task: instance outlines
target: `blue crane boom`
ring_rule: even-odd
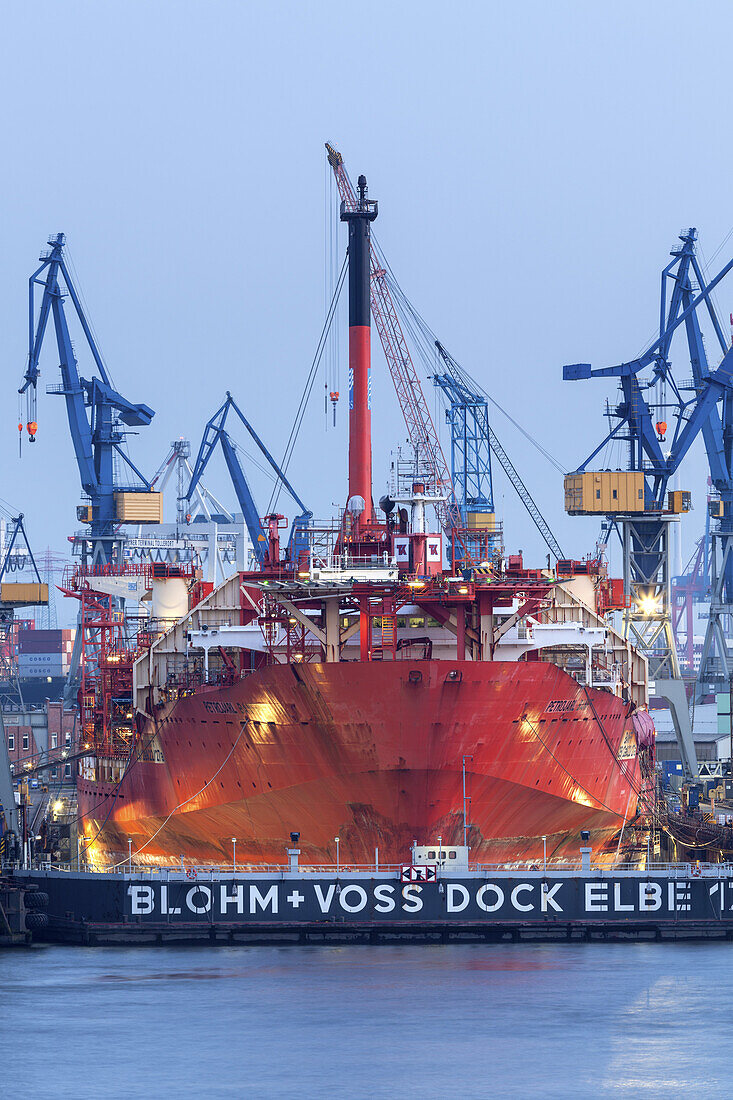
[[[284,488],[302,511],[293,521],[288,547],[291,562],[297,561],[300,554],[308,545],[307,531],[312,515],[293,488],[282,470],[236,403],[228,390],[226,400],[206,424],[187,494],[190,501],[218,443],[221,448],[239,505],[242,511],[258,565],[262,566],[267,562],[269,546],[268,537],[234,444],[225,426],[231,409],[235,413]],[[274,515],[264,520],[276,519]]]
[[[468,512],[494,512],[491,464],[491,451],[495,455],[551,552],[559,561],[565,557],[556,539],[489,422],[487,397],[478,390],[467,374],[439,341],[435,339],[435,346],[445,368],[444,372],[433,375],[433,381],[446,395],[451,405],[446,414],[451,428],[452,474],[461,513],[465,526]]]
[[[576,472],[586,472],[597,455],[612,441],[624,440],[628,447],[628,470],[644,476],[643,500],[635,513],[624,518],[627,593],[641,597],[638,607],[627,612],[626,620],[643,640],[644,632],[637,622],[649,616],[648,640],[651,659],[669,651],[660,667],[679,675],[670,628],[668,549],[663,515],[679,510],[672,500],[666,509],[665,501],[670,480],[679,469],[693,442],[701,435],[705,447],[711,478],[720,499],[712,503],[715,525],[711,530],[711,597],[708,623],[698,679],[698,694],[704,694],[703,685],[726,683],[733,668],[725,637],[725,621],[733,611],[733,353],[713,305],[712,292],[733,267],[732,259],[708,282],[696,256],[697,231],[693,227],[680,235],[681,244],[672,250],[672,260],[662,270],[658,337],[638,358],[614,366],[594,369],[587,362],[563,367],[563,377],[570,380],[598,377],[617,377],[622,397],[609,414],[613,426]],[[670,358],[671,338],[683,325],[692,377],[675,379]],[[701,316],[705,311],[721,354],[717,367],[711,364],[703,339]],[[675,420],[671,437],[667,442],[667,420]],[[659,640],[663,629],[669,637],[666,650]],[[650,663],[651,679],[662,678]]]
[[[733,471],[730,441],[733,434],[733,353],[726,341],[711,298],[712,291],[733,266],[733,259],[707,285],[695,255],[696,229],[681,235],[682,247],[673,250],[673,260],[662,273],[659,337],[636,359],[610,367],[596,368],[584,363],[567,365],[563,368],[564,380],[574,380],[595,377],[618,377],[623,397],[611,414],[617,422],[577,470],[583,472],[610,441],[623,438],[629,444],[629,469],[643,471],[648,480],[645,492],[645,507],[649,510],[662,510],[669,481],[679,468],[695,438],[702,434],[714,483],[721,494],[733,494]],[[684,322],[693,377],[691,382],[677,382],[672,374],[669,353],[672,336]],[[709,366],[697,310],[704,305],[708,313],[723,354],[716,370]],[[672,441],[663,452],[652,412],[655,404],[660,417],[670,408],[676,421]],[[670,404],[660,405],[654,392],[650,403],[644,393],[656,388],[659,383],[669,384],[671,392]],[[650,367],[652,372],[646,382],[640,375]],[[668,280],[673,282],[672,294],[668,294]],[[694,294],[693,275],[700,293]]]
[[[434,382],[447,395],[449,402],[446,418],[451,430],[451,472],[464,528],[467,524],[469,514],[480,512],[494,514],[494,508],[487,401],[470,389],[460,369],[437,340],[436,347],[447,370],[432,377]]]
[[[140,482],[140,486],[128,487],[128,491],[150,491],[150,485],[122,448],[125,433],[122,426],[137,427],[149,425],[155,413],[147,404],[130,402],[114,389],[83,309],[64,257],[65,234],[59,233],[49,239],[50,250],[40,256],[41,265],[31,276],[29,282],[29,357],[20,393],[27,396],[26,428],[31,442],[35,441],[37,426],[37,388],[40,371],[39,363],[49,318],[53,317],[61,374],[61,384],[48,387],[48,392],[64,396],[73,446],[83,489],[91,500],[92,561],[110,561],[114,555],[113,535],[117,522],[115,495],[119,488],[115,479],[115,457],[119,456]],[[65,296],[70,298],[99,375],[87,380],[80,376],[64,308]],[[44,287],[37,319],[35,308],[36,287]]]

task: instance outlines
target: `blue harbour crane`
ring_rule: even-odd
[[[47,387],[47,391],[64,397],[73,446],[83,490],[90,502],[79,509],[79,518],[89,523],[89,536],[83,540],[83,556],[94,564],[116,561],[120,558],[119,523],[127,520],[135,522],[151,518],[150,505],[136,508],[134,495],[151,493],[151,486],[126,453],[122,445],[128,430],[149,425],[155,414],[147,404],[131,402],[114,389],[70,273],[64,253],[65,237],[61,232],[49,238],[50,250],[40,256],[41,265],[29,279],[29,356],[20,394],[26,394],[26,428],[30,442],[35,442],[37,430],[37,390],[40,371],[39,362],[49,319],[53,318],[62,383]],[[70,299],[98,373],[88,379],[80,376],[65,310],[65,298]],[[118,485],[116,474],[119,458],[136,479],[133,485]],[[36,293],[39,287],[43,289],[40,305],[36,316]]]
[[[237,452],[235,444],[226,428],[227,419],[231,410],[244,427],[271,468],[278,482],[302,511],[292,522],[287,552],[288,560],[295,564],[308,548],[308,528],[313,516],[291,485],[285,474],[240,409],[231,394],[227,392],[225,401],[206,425],[187,493],[187,500],[191,499],[218,443],[221,449],[252,544],[254,556],[259,566],[277,566],[279,562],[271,561],[271,535],[285,518],[275,512],[261,518]]]
[[[468,527],[469,517],[486,516],[486,523],[494,518],[494,508],[487,400],[479,394],[472,392],[463,373],[441,345],[435,343],[446,369],[433,377],[434,383],[445,393],[448,400],[446,419],[451,431],[451,470],[463,527]]]
[[[488,405],[490,398],[484,390],[447,350],[401,288],[383,256],[380,269],[384,284],[432,382],[443,393],[446,403],[446,419],[451,431],[451,468],[446,483],[450,484],[450,509],[454,550],[458,557],[477,564],[485,558],[501,552],[502,530],[495,520],[492,464],[492,454],[502,467],[509,481],[555,559],[562,561],[565,557],[555,536],[490,424]],[[432,448],[434,454],[441,450],[437,435]],[[440,359],[441,370],[435,371],[435,352]],[[420,389],[415,375],[414,389]]]
[[[465,531],[480,529],[497,530],[497,541],[502,537],[494,522],[494,507],[491,458],[493,452],[550,550],[557,560],[564,560],[564,554],[551,530],[490,424],[487,397],[439,341],[435,340],[435,346],[445,370],[433,375],[433,383],[442,390],[447,399],[446,419],[451,429],[451,473]]]
[[[717,676],[726,681],[733,670],[723,637],[722,614],[733,612],[733,353],[725,336],[712,299],[713,290],[733,267],[732,259],[708,282],[694,251],[697,233],[694,228],[680,234],[681,244],[671,251],[672,259],[662,271],[658,338],[640,355],[627,362],[594,370],[587,362],[563,367],[564,379],[617,378],[620,391],[619,403],[608,409],[610,428],[601,442],[565,483],[566,509],[572,514],[604,514],[621,534],[624,550],[624,579],[629,605],[625,614],[625,630],[648,655],[650,679],[655,682],[657,694],[669,699],[686,772],[695,774],[694,751],[672,628],[669,524],[691,507],[690,494],[669,489],[695,439],[702,437],[718,501],[713,502],[716,527],[712,532],[714,592],[705,650],[709,657],[714,646],[718,652]],[[626,448],[626,471],[599,470],[592,465],[608,445],[621,440]],[[685,331],[689,364],[684,377],[674,374],[670,356],[671,340],[678,329]],[[722,356],[716,366],[710,362],[706,349],[700,320],[706,314]]]

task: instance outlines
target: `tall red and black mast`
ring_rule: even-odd
[[[358,178],[356,206],[348,208],[342,201],[340,218],[348,224],[349,278],[349,469],[348,508],[362,530],[373,522],[371,431],[370,290],[370,224],[378,215],[378,202],[368,200],[366,177],[362,175]]]

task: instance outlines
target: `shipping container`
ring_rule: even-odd
[[[54,653],[60,655],[63,651],[63,643],[61,639],[55,641],[51,639],[47,639],[44,641],[36,642],[32,640],[27,641],[19,639],[18,646],[18,651],[20,654],[27,653]]]
[[[468,530],[484,530],[492,532],[496,530],[496,524],[495,513],[477,512],[469,512],[466,517]]]
[[[1,582],[0,587],[0,601],[18,606],[22,605],[31,606],[48,604],[48,584],[17,582]]]
[[[117,516],[118,521],[122,522],[159,524],[163,522],[163,493],[154,491],[152,492],[121,492],[115,493]]]
[[[668,510],[673,513],[677,514],[690,511],[692,507],[691,494],[689,491],[677,490],[668,492]]]
[[[57,679],[64,679],[68,676],[69,670],[68,666],[61,667],[55,666],[40,666],[42,667],[31,668],[24,670],[19,669],[18,673],[21,678],[32,679],[46,679],[50,678]]]
[[[47,675],[64,675],[70,666],[70,661],[62,654],[38,654],[23,654],[18,656],[18,670],[20,675],[42,674]]]
[[[75,633],[75,629],[53,629],[51,630],[21,630],[18,635],[18,653],[72,653]]]
[[[565,510],[571,514],[595,514],[636,513],[644,511],[644,480],[643,473],[635,471],[593,471],[567,475],[564,480],[565,494]]]
[[[32,650],[19,653],[18,660],[35,661],[51,660],[61,663],[68,663],[71,655],[63,651],[54,650],[50,651]]]

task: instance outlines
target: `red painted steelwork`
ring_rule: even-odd
[[[349,367],[352,378],[352,388],[349,424],[349,498],[360,496],[365,500],[365,508],[360,519],[360,526],[368,524],[372,521],[372,469],[370,387],[370,326],[349,327]]]
[[[445,495],[446,501],[435,506],[441,526],[448,533],[461,526],[461,518],[448,465],[422,389],[420,378],[412,360],[383,267],[372,242],[370,253],[371,286],[370,291],[371,311],[403,415],[410,442],[431,469],[434,483],[430,488]],[[327,144],[329,162],[333,170],[340,197],[348,210],[356,210],[357,198],[340,152]]]

